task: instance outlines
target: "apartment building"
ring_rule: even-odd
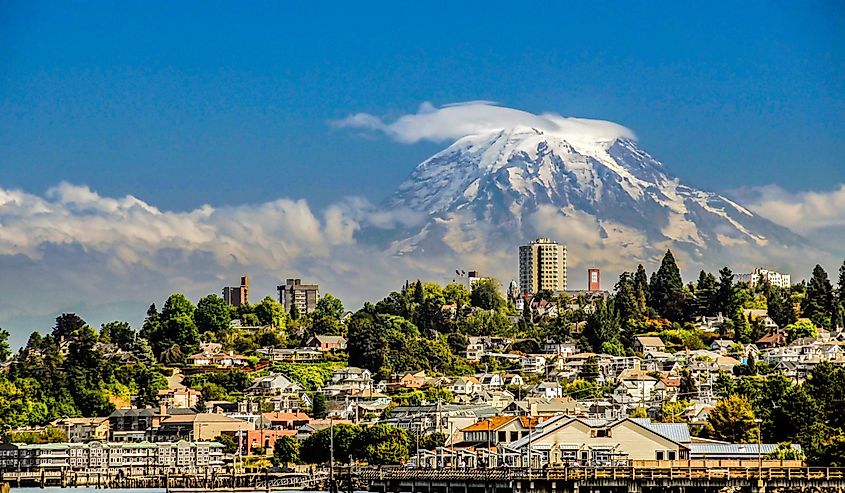
[[[235,306],[245,305],[249,303],[249,277],[245,275],[241,277],[240,286],[232,286],[224,287],[222,291],[223,299],[228,305]]]
[[[113,442],[93,441],[86,443],[17,444],[0,444],[0,471],[57,470],[96,471],[120,470],[127,474],[160,474],[170,472],[194,472],[223,467],[223,445],[217,442],[193,442],[183,441],[150,443],[152,442]]]
[[[304,314],[313,312],[319,299],[319,284],[302,284],[301,279],[288,278],[284,285],[276,286],[279,293],[279,301],[283,304],[286,311],[290,312],[292,306],[296,306],[299,312]]]
[[[519,246],[519,269],[520,289],[522,293],[536,293],[542,290],[561,291],[567,290],[567,247],[547,238],[541,237],[533,241],[528,245]]]

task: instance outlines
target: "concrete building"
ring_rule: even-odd
[[[567,290],[567,251],[565,246],[547,238],[542,237],[533,241],[528,245],[519,246],[519,266],[520,290],[524,293],[536,293],[541,290],[563,291]]]
[[[127,474],[164,474],[170,472],[195,472],[211,469],[220,469],[223,465],[223,445],[217,442],[189,442],[185,441],[152,443],[148,442],[124,443],[94,441],[87,443],[14,444],[0,444],[0,471],[36,471],[63,470],[104,472],[109,471]]]
[[[791,286],[791,276],[788,274],[783,274],[765,269],[761,268],[754,268],[751,273],[734,274],[735,281],[748,283],[752,288],[759,284],[767,281],[773,286],[780,287],[782,288]]]
[[[233,433],[244,432],[255,429],[254,423],[220,414],[208,413],[176,415],[163,420],[157,428],[153,429],[151,434],[155,441],[200,440],[210,440],[226,432]]]
[[[290,313],[291,307],[295,305],[301,314],[311,313],[315,310],[319,297],[319,284],[302,284],[300,279],[289,278],[284,285],[276,286],[279,293],[279,301],[283,304],[286,311]]]
[[[240,286],[236,286],[224,287],[222,291],[223,299],[228,305],[237,306],[248,304],[249,300],[248,294],[249,290],[249,279],[247,275],[241,276]]]
[[[83,443],[95,440],[107,440],[109,433],[109,417],[74,418],[66,417],[51,422],[52,426],[62,429],[66,432],[69,442],[74,443]]]

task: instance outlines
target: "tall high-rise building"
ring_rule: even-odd
[[[226,303],[233,306],[238,306],[250,303],[249,302],[248,294],[249,290],[249,279],[247,275],[241,276],[240,286],[224,287],[222,291],[223,298]]]
[[[563,291],[567,290],[567,273],[566,246],[544,237],[539,237],[528,245],[519,246],[519,268],[520,288],[523,293],[536,293],[541,290]]]
[[[284,285],[279,285],[277,289],[279,293],[279,301],[283,304],[286,311],[290,312],[291,306],[295,305],[301,314],[311,313],[315,310],[317,302],[319,299],[319,284],[302,284],[300,279],[295,279],[289,278]]]
[[[600,274],[600,270],[596,268],[589,268],[588,271],[588,291],[592,292],[596,292],[601,290]]]

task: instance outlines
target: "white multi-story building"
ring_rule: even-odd
[[[519,246],[519,267],[520,289],[522,293],[536,293],[542,290],[563,291],[567,290],[567,247],[547,238],[541,237],[533,241],[528,245]]]
[[[761,268],[754,268],[751,273],[735,274],[734,279],[738,282],[744,282],[749,284],[752,288],[759,284],[767,281],[773,286],[783,288],[791,286],[791,276],[788,274],[783,274],[773,271]]]
[[[186,472],[194,472],[223,467],[223,445],[217,442],[190,442],[186,441],[166,442],[109,442],[94,441],[85,443],[15,444],[0,444],[0,471],[55,470],[102,471],[110,469],[122,471],[127,474],[158,474],[175,471]]]

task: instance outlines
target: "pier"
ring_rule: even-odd
[[[726,490],[751,493],[809,491],[845,492],[845,468],[770,467],[766,468],[734,466],[720,468],[704,467],[568,467],[545,469],[444,469],[438,470],[416,469],[361,469],[358,476],[375,493],[574,493],[638,493],[671,491],[681,493],[706,493]]]

